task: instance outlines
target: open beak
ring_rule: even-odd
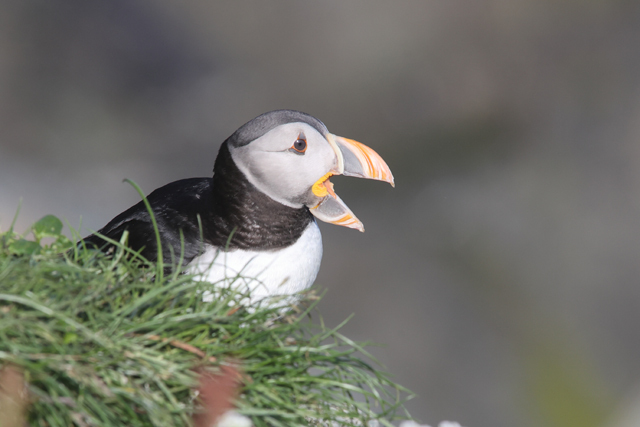
[[[364,228],[362,223],[336,194],[333,189],[333,185],[328,179],[333,175],[343,175],[385,181],[394,186],[394,178],[389,168],[382,158],[372,149],[357,141],[329,134],[327,139],[336,153],[337,163],[335,168],[317,181],[312,188],[313,193],[322,199],[317,205],[310,209],[311,213],[319,219],[326,222],[351,228],[364,232]]]

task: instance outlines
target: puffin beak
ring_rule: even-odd
[[[394,178],[388,166],[380,156],[372,149],[357,141],[329,134],[327,138],[336,155],[336,167],[317,181],[312,188],[312,192],[321,199],[317,205],[310,209],[311,213],[319,219],[326,222],[351,228],[364,232],[363,224],[337,195],[333,189],[333,185],[328,179],[333,175],[343,175],[385,181],[394,186]]]

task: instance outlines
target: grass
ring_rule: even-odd
[[[179,272],[162,274],[163,266],[149,263],[118,242],[112,256],[76,245],[62,234],[62,223],[54,216],[46,216],[29,229],[34,239],[15,234],[12,228],[0,235],[0,365],[17,367],[23,374],[29,390],[28,424],[32,426],[52,427],[85,426],[192,426],[192,416],[198,409],[197,391],[199,372],[217,372],[224,365],[238,366],[241,373],[240,395],[236,403],[239,412],[250,417],[256,426],[363,425],[374,420],[388,426],[398,417],[409,418],[401,404],[411,393],[392,381],[360,344],[352,341],[339,332],[340,328],[326,328],[315,307],[319,299],[312,292],[306,296],[306,309],[293,308],[284,315],[281,307],[244,308],[240,303],[246,296],[228,287],[219,287],[215,302],[203,303],[201,294],[212,286]]]

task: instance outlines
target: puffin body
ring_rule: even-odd
[[[319,270],[322,254],[322,241],[316,219],[364,231],[362,224],[335,193],[329,177],[340,174],[387,181],[393,185],[393,177],[387,165],[374,151],[360,143],[330,134],[322,122],[307,114],[291,110],[277,110],[259,116],[242,126],[222,144],[215,162],[213,177],[184,179],[163,186],[146,196],[157,223],[160,238],[163,262],[171,267],[180,264],[199,278],[215,284],[226,282],[247,291],[252,304],[268,297],[294,294],[311,286]],[[83,239],[87,245],[106,250],[111,246],[103,237],[119,241],[127,231],[126,244],[150,261],[157,261],[157,241],[151,216],[142,200],[117,216],[95,234]]]

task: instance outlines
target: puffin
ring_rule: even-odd
[[[332,134],[322,122],[309,114],[292,110],[277,110],[262,114],[243,125],[222,143],[215,161],[212,177],[182,179],[158,188],[146,197],[156,222],[161,248],[158,252],[156,231],[149,210],[143,200],[118,215],[95,233],[83,239],[85,245],[105,251],[114,250],[108,240],[121,241],[151,262],[158,262],[158,253],[162,254],[162,264],[178,268],[200,280],[216,285],[226,283],[245,291],[250,305],[274,297],[293,297],[312,285],[320,268],[323,249],[321,234],[316,220],[364,231],[363,225],[335,192],[330,179],[335,174],[384,181],[394,186],[394,178],[387,164],[374,150],[359,142]],[[206,291],[202,299],[213,300],[213,291]]]

